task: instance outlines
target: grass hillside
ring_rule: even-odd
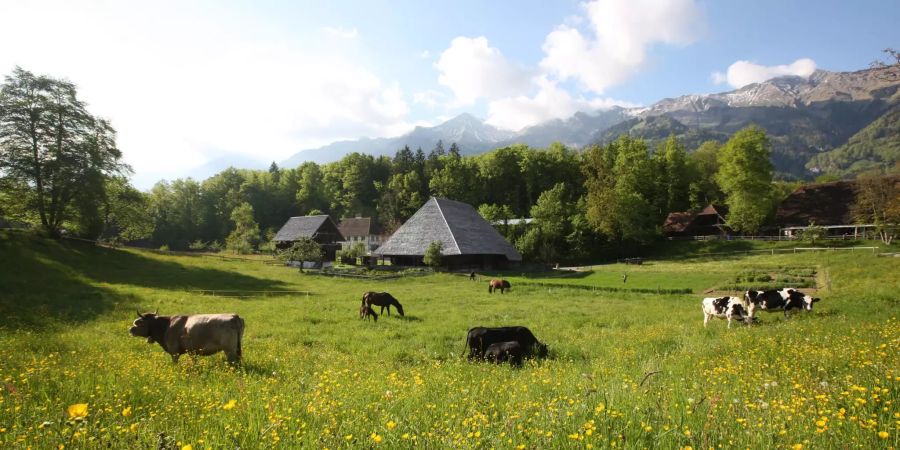
[[[711,448],[896,448],[898,444],[900,357],[899,259],[862,252],[742,256],[714,259],[648,261],[642,266],[608,265],[571,280],[506,273],[513,283],[512,293],[488,295],[486,282],[445,274],[377,281],[328,278],[279,266],[198,256],[172,256],[40,239],[21,234],[0,234],[0,447],[5,448],[265,448]],[[703,328],[699,294],[662,294],[584,289],[618,284],[625,269],[633,286],[657,286],[661,289],[690,288],[694,293],[753,274],[788,273],[813,276],[821,300],[814,311],[783,320],[780,313],[763,314],[758,325],[728,329],[720,319]],[[183,359],[175,366],[159,347],[126,333],[136,312],[157,309],[163,314],[235,311],[245,319],[244,363],[237,369],[226,366],[223,355]],[[475,326],[526,325],[551,348],[550,358],[518,368],[468,362],[461,356],[467,329]],[[375,323],[356,318],[361,295],[366,290],[388,290],[404,304],[407,317],[383,316]],[[203,295],[196,290],[267,291],[242,298]],[[537,282],[578,284],[573,288],[540,286]]]

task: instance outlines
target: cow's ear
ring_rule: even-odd
[[[818,298],[812,298],[812,302],[814,303],[819,301],[822,299]]]

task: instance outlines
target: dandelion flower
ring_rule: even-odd
[[[886,431],[881,431],[877,434],[880,439],[886,439],[889,437],[889,433]]]
[[[122,413],[121,413],[123,417],[128,417],[132,415],[132,409],[131,407],[127,407],[123,409]]]
[[[388,430],[392,430],[398,425],[392,420],[391,420],[386,423],[386,428],[387,426]]]
[[[233,409],[236,405],[236,400],[232,399],[231,399],[224,405],[222,407],[223,410],[229,410]]]
[[[70,405],[67,409],[68,416],[73,419],[82,419],[87,416],[88,412],[88,404],[84,403],[80,403],[76,404]]]
[[[188,444],[181,447],[181,450],[193,450],[193,448],[191,444]]]
[[[793,450],[802,450],[803,448],[803,444],[797,443],[798,444],[794,444],[792,447]]]

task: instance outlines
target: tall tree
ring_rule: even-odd
[[[121,160],[121,153],[115,146],[115,132],[108,122],[91,115],[83,102],[78,99],[76,86],[70,82],[46,76],[38,76],[17,66],[0,89],[0,177],[11,179],[27,186],[34,194],[27,198],[34,202],[42,226],[50,235],[58,236],[65,221],[80,213],[97,214],[102,200],[103,187],[106,177],[126,173],[130,170]],[[79,202],[78,208],[71,208],[74,202]]]
[[[760,229],[770,212],[772,194],[772,177],[773,167],[770,161],[770,142],[763,130],[754,125],[736,132],[720,151],[718,161],[720,167],[715,178],[724,193],[729,210],[727,222],[732,229],[739,232],[754,233]]]
[[[900,230],[900,176],[886,176],[882,173],[877,171],[861,174],[857,180],[856,200],[851,209],[857,223],[874,224],[876,233],[883,243],[889,246]]]
[[[248,203],[244,202],[233,210],[231,216],[231,220],[234,224],[234,229],[227,238],[226,243],[228,249],[236,253],[241,254],[251,253],[258,246],[260,239],[260,230],[254,218],[254,214],[252,206]]]
[[[697,148],[688,158],[689,169],[692,173],[692,180],[688,186],[691,209],[701,209],[712,203],[718,203],[724,201],[724,195],[721,191],[716,181],[716,174],[718,170],[718,155],[722,147],[718,141],[706,141]]]

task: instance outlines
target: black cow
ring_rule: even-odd
[[[548,354],[547,346],[541,343],[528,328],[521,326],[513,326],[509,327],[498,327],[494,328],[478,327],[471,328],[468,332],[467,337],[467,345],[469,352],[468,358],[471,360],[476,358],[483,359],[486,351],[489,346],[496,343],[501,343],[514,341],[519,343],[526,354],[534,354],[540,357],[544,357]]]
[[[784,289],[759,291],[750,290],[745,293],[745,299],[749,305],[748,309],[750,317],[753,318],[757,309],[759,309],[771,312],[778,311],[784,311],[784,317],[787,318],[791,309],[812,310],[814,303],[821,300],[818,298],[813,298],[795,289],[789,288],[782,288]]]
[[[498,364],[508,362],[512,365],[516,366],[520,366],[526,353],[525,349],[518,341],[509,341],[505,342],[495,343],[488,346],[485,352],[485,359]]]

